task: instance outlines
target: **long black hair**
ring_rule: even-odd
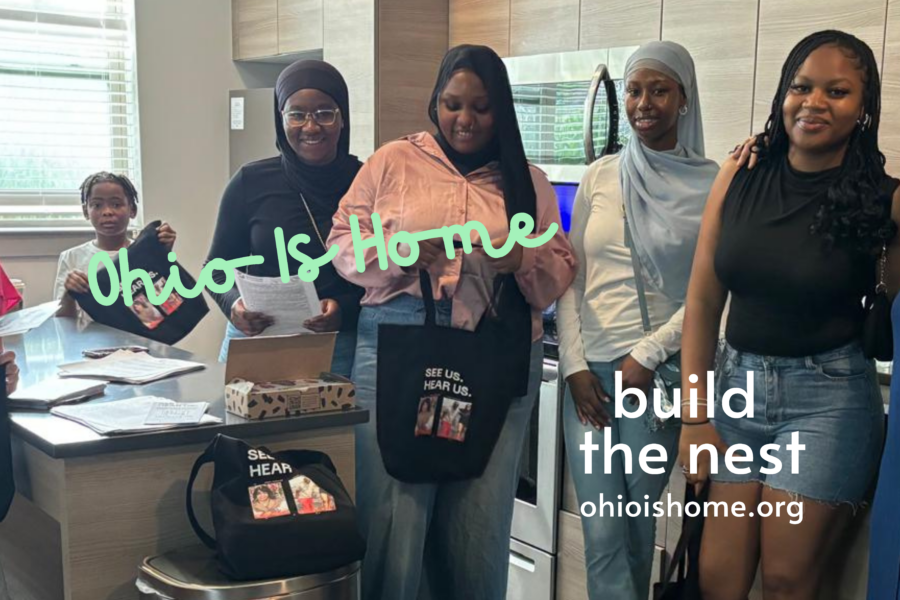
[[[429,105],[429,117],[438,128],[437,106],[440,95],[455,72],[464,69],[473,71],[481,80],[487,92],[494,118],[494,138],[497,145],[503,192],[507,214],[509,218],[518,213],[526,213],[536,220],[536,195],[518,125],[508,73],[502,60],[493,50],[485,46],[471,45],[460,45],[449,50],[443,59]]]
[[[123,190],[131,206],[136,207],[138,203],[138,193],[134,185],[127,176],[104,171],[89,175],[80,186],[81,198],[82,205],[86,205],[94,186],[103,183],[113,183],[119,185]]]
[[[796,74],[811,53],[822,46],[834,45],[855,62],[863,81],[863,115],[850,137],[839,175],[827,191],[827,198],[817,214],[811,228],[811,232],[823,236],[827,247],[840,245],[870,254],[879,253],[882,247],[896,232],[896,227],[890,217],[891,199],[884,189],[885,171],[885,158],[878,145],[881,104],[881,86],[877,62],[871,49],[867,44],[851,34],[834,30],[827,30],[811,34],[798,43],[790,53],[783,67],[780,81],[764,131],[757,139],[757,147],[762,157],[768,156],[782,158],[787,155],[789,144],[783,116],[783,103]],[[762,141],[761,135],[768,138],[768,148]]]

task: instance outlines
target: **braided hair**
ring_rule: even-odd
[[[94,186],[103,183],[111,183],[119,185],[123,190],[131,206],[136,207],[138,203],[138,193],[134,185],[127,176],[103,171],[88,176],[80,186],[81,198],[82,205],[86,205]]]
[[[835,46],[855,63],[862,76],[864,116],[851,134],[839,175],[827,191],[827,198],[816,215],[810,231],[823,237],[827,248],[841,245],[850,249],[873,255],[880,252],[883,245],[896,234],[896,226],[891,219],[891,198],[883,189],[885,158],[878,145],[881,86],[877,62],[870,47],[855,36],[837,30],[827,30],[811,34],[799,42],[791,51],[783,67],[779,84],[763,134],[757,137],[756,145],[761,157],[785,158],[789,148],[789,138],[784,125],[783,104],[796,74],[812,52],[825,45]],[[768,146],[762,141],[768,139]]]

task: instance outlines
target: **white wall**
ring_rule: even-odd
[[[141,143],[143,206],[145,222],[160,218],[169,221],[178,233],[176,252],[181,263],[197,277],[206,255],[214,226],[221,193],[228,180],[228,90],[272,86],[281,67],[261,64],[235,65],[230,58],[232,45],[230,3],[220,0],[136,0],[137,58]],[[0,256],[9,275],[26,282],[26,303],[33,305],[50,299],[59,251],[90,239],[90,234],[42,235],[4,234],[0,240]],[[225,321],[219,310],[211,303],[210,313],[192,334],[180,343],[180,347],[211,357],[217,356]]]

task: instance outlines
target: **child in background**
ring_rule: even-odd
[[[138,194],[133,184],[126,176],[105,172],[99,172],[88,177],[81,186],[81,197],[83,213],[95,230],[95,239],[65,251],[60,256],[53,298],[62,300],[62,306],[57,316],[81,316],[89,320],[88,316],[80,311],[74,299],[68,292],[89,293],[88,269],[91,258],[98,252],[106,252],[112,257],[117,256],[119,249],[128,247],[131,242],[127,235],[130,222],[137,214]],[[171,249],[176,239],[176,233],[166,222],[157,229],[159,241]]]

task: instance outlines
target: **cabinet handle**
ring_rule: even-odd
[[[529,572],[534,573],[536,569],[534,561],[519,553],[511,550],[510,553],[510,565]]]

